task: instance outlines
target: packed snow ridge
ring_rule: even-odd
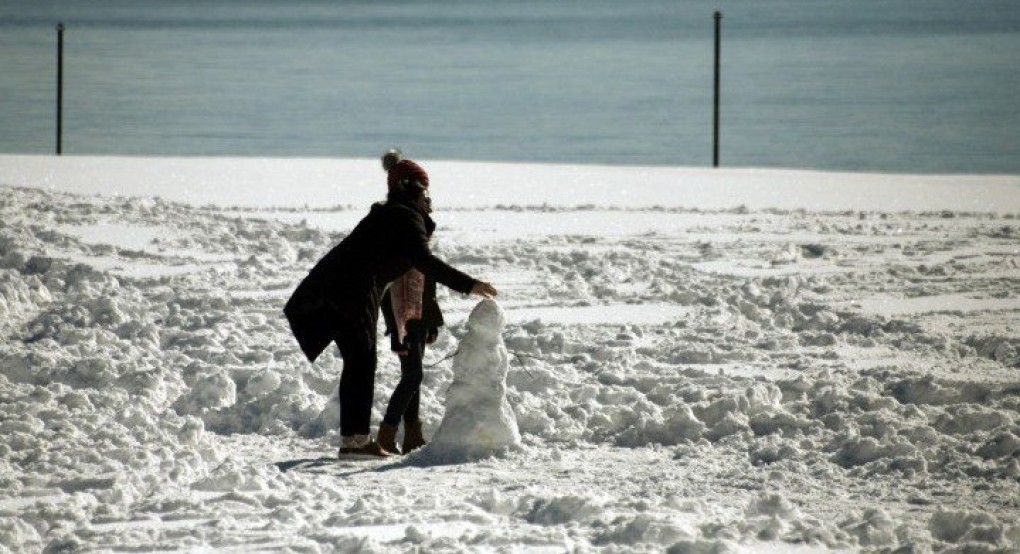
[[[438,214],[438,255],[500,286],[499,304],[440,293],[449,324],[428,354],[422,402],[429,447],[418,454],[382,464],[337,462],[337,383],[343,362],[334,354],[308,365],[292,339],[279,310],[304,272],[346,232],[272,212],[199,207],[159,199],[81,195],[3,186],[0,202],[0,511],[0,551],[136,551],[140,549],[309,552],[506,550],[727,552],[825,550],[1004,552],[1020,549],[1020,296],[1020,230],[1016,215],[942,210],[907,212],[695,208],[663,214],[654,208],[633,210],[637,232],[526,234],[510,231],[476,239],[501,211],[486,207]],[[535,222],[573,218],[580,229],[619,213],[595,207],[549,211],[525,208],[526,198],[516,211]],[[381,349],[373,420],[376,424],[400,372],[396,357]]]

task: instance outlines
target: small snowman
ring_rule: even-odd
[[[506,322],[504,313],[494,301],[487,299],[478,303],[469,316],[466,335],[460,344],[453,363],[454,376],[446,396],[446,408],[444,418],[429,444],[421,453],[423,458],[446,462],[457,462],[481,459],[520,445],[520,436],[515,416],[506,398],[506,379],[509,367],[507,350],[501,336]]]

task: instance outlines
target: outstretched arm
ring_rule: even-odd
[[[430,278],[458,292],[489,297],[494,297],[497,293],[496,289],[489,284],[475,279],[446,263],[431,253],[423,220],[419,217],[412,219],[408,235],[407,253],[414,267]]]

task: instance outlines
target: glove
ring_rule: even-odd
[[[429,329],[429,330],[426,336],[426,341],[425,339],[426,344],[433,344],[437,340],[438,336],[438,328],[433,327]]]

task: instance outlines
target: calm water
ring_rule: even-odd
[[[416,158],[633,164],[707,165],[711,163],[712,11],[724,11],[722,165],[814,168],[863,171],[1020,173],[1020,3],[1015,0],[722,0],[715,5],[697,0],[358,1],[92,0],[87,2],[0,0],[0,153],[50,153],[54,147],[55,22],[65,21],[65,154],[300,156],[371,157],[396,144]]]

